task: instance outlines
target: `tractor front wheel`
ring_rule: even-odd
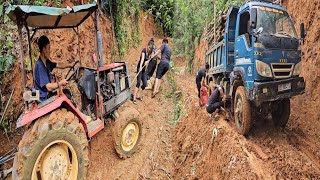
[[[59,109],[37,120],[25,133],[18,147],[18,152],[14,160],[13,175],[13,179],[32,180],[43,179],[41,180],[54,179],[65,179],[69,180],[82,179],[86,179],[87,169],[89,161],[88,154],[88,143],[84,128],[79,122],[78,118],[71,112],[69,112],[65,109]]]
[[[142,132],[142,126],[139,113],[136,109],[130,107],[126,107],[123,111],[120,111],[120,117],[115,120],[113,127],[113,131],[114,143],[115,149],[119,157],[124,159],[132,156],[132,154],[136,151],[141,138]]]

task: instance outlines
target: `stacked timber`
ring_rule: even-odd
[[[214,46],[217,43],[223,40],[224,35],[225,31],[225,26],[227,14],[227,11],[226,11],[222,13],[221,14],[217,19],[216,27],[216,31],[215,32],[214,25],[214,20],[212,20],[208,27],[206,35],[206,40],[207,40],[210,47]],[[215,41],[217,42],[214,42],[214,37],[216,38]]]

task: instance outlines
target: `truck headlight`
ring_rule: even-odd
[[[294,76],[299,75],[300,75],[301,71],[301,62],[300,62],[296,64],[294,69],[293,74]]]
[[[256,68],[259,75],[266,77],[273,77],[271,69],[269,65],[259,60],[256,60]]]

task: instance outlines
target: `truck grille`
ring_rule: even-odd
[[[288,78],[292,76],[293,68],[294,68],[294,64],[292,63],[272,63],[271,65],[273,74],[275,78]]]

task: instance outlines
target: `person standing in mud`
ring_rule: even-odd
[[[154,42],[150,41],[149,42],[147,46],[147,47],[142,50],[139,61],[137,67],[137,74],[138,72],[137,78],[137,82],[134,93],[133,98],[133,103],[136,104],[137,104],[137,99],[140,100],[142,100],[142,93],[145,88],[147,85],[147,78],[146,67],[145,67],[148,63],[149,58],[153,48]],[[140,90],[141,87],[141,92]]]
[[[221,86],[217,86],[219,87],[216,87],[212,94],[211,94],[209,98],[206,106],[206,110],[209,114],[213,115],[214,112],[215,117],[214,117],[216,121],[217,119],[217,114],[219,111],[223,101],[225,101],[225,99],[224,88]]]
[[[198,92],[199,104],[200,105],[201,105],[200,98],[200,90],[202,85],[205,85],[205,80],[206,74],[209,68],[209,64],[207,62],[205,65],[205,68],[201,68],[198,72],[196,76],[196,83]]]
[[[151,59],[148,65],[147,70],[147,82],[148,86],[144,89],[151,90],[152,88],[151,77],[153,76],[155,69],[156,71],[157,63],[157,58],[159,57],[154,57],[156,58]],[[152,49],[152,54],[150,55],[154,55],[156,52],[156,46],[155,43]],[[149,41],[154,43],[154,39],[152,37]]]
[[[166,38],[164,38],[162,42],[162,46],[157,50],[155,54],[151,56],[151,60],[152,59],[157,56],[161,53],[160,63],[158,65],[156,73],[156,79],[154,87],[154,92],[153,90],[152,98],[154,98],[157,93],[159,93],[160,86],[161,82],[161,79],[169,69],[170,68],[171,50],[171,49],[168,44],[168,39]]]

